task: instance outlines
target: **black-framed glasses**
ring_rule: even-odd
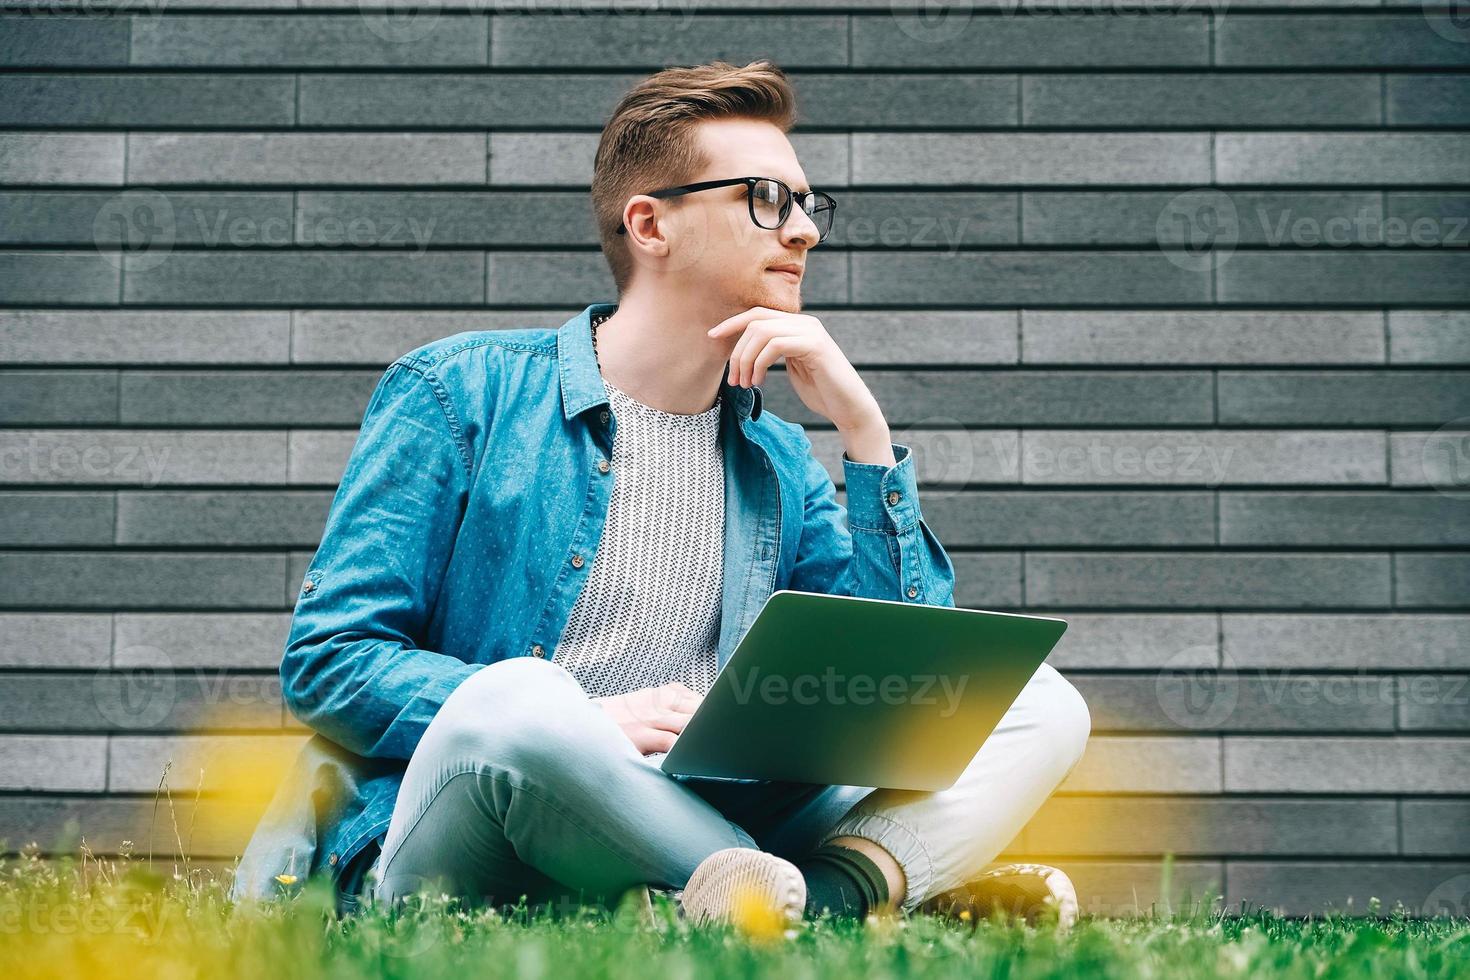
[[[779,229],[791,214],[793,201],[799,205],[819,231],[818,245],[830,235],[837,203],[831,196],[819,191],[796,192],[780,179],[765,177],[743,177],[706,181],[656,190],[646,195],[657,198],[666,198],[713,188],[745,184],[747,189],[747,203],[752,222],[758,227],[769,230]],[[620,223],[616,233],[626,234],[626,227]]]

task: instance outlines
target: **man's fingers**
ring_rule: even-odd
[[[672,747],[676,737],[675,733],[656,729],[646,729],[640,739],[640,750],[646,755],[655,752],[668,752]]]
[[[728,358],[729,368],[727,379],[729,384],[738,386],[742,384],[742,353],[753,333],[749,326],[744,331],[737,340]]]
[[[655,688],[640,689],[620,696],[623,713],[616,717],[624,717],[648,728],[677,732],[681,731],[702,700],[702,696],[679,682],[672,682]]]
[[[763,383],[765,379],[766,370],[786,355],[789,350],[793,349],[793,338],[785,337],[773,337],[758,351],[753,351],[754,359],[751,368],[751,384],[756,385]]]
[[[701,697],[698,693],[680,681],[672,681],[662,686],[660,690],[672,693],[677,696],[675,700],[682,700],[689,697]]]
[[[698,705],[702,699],[702,695],[680,682],[674,681],[664,685],[656,689],[655,702],[661,709],[688,713],[693,711]]]
[[[669,710],[691,715],[702,701],[703,695],[696,692],[681,683],[675,682],[676,687],[671,698],[663,705]]]
[[[677,733],[683,732],[691,715],[686,713],[670,711],[660,715],[649,724],[651,728]]]
[[[780,312],[767,308],[758,306],[750,308],[724,320],[710,329],[707,334],[712,337],[723,336],[745,327],[751,319]]]

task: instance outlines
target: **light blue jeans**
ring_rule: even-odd
[[[1075,688],[1050,666],[1042,665],[955,784],[942,791],[911,791],[759,780],[734,781],[668,775],[643,756],[567,670],[554,662],[524,656],[487,665],[458,686],[439,709],[409,761],[381,852],[368,874],[366,887],[377,901],[390,902],[422,888],[495,904],[583,901],[609,903],[638,883],[682,889],[697,865],[712,852],[734,846],[759,848],[795,860],[826,840],[850,834],[875,841],[895,857],[907,877],[904,911],[975,876],[1003,849],[1079,761],[1090,731],[1089,711]]]

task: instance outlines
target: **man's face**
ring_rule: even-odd
[[[640,259],[635,249],[635,261],[657,261],[671,286],[704,295],[719,308],[737,311],[760,305],[792,313],[801,311],[801,288],[806,272],[807,251],[816,244],[820,233],[810,217],[793,201],[786,222],[778,229],[759,228],[751,219],[745,184],[703,190],[659,201],[663,216],[659,225],[668,245],[668,254],[655,260]],[[775,125],[757,120],[731,120],[702,121],[694,131],[711,166],[686,183],[750,176],[777,178],[799,193],[811,190],[787,136]],[[800,279],[770,267],[791,264],[802,270]]]

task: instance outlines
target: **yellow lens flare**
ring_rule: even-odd
[[[731,922],[739,932],[758,943],[776,942],[795,933],[791,925],[776,906],[760,890],[749,885],[741,885],[736,888],[731,905]]]
[[[132,838],[138,842],[134,855],[202,867],[228,868],[241,853],[306,740],[298,735],[223,734],[206,726],[185,736],[161,738],[148,747],[154,755],[158,775],[151,801],[140,807]],[[282,869],[287,875],[304,876],[308,870],[304,865]]]

